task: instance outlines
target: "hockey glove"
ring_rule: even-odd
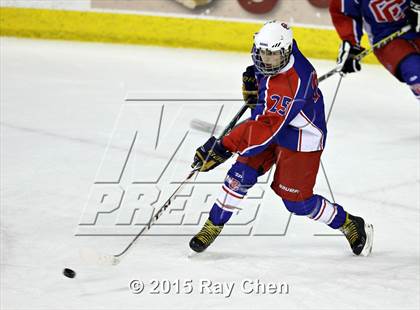
[[[420,0],[411,0],[410,3],[410,8],[407,12],[409,22],[415,32],[420,32]]]
[[[255,67],[253,66],[248,66],[245,72],[243,72],[242,85],[242,92],[245,103],[249,108],[254,109],[257,103],[258,99],[258,87],[257,80],[255,74]]]
[[[224,162],[231,157],[232,153],[227,150],[223,147],[222,143],[213,136],[204,144],[197,149],[194,157],[193,164],[190,166],[193,168],[199,168],[199,171],[206,172],[213,169]]]
[[[360,60],[353,58],[364,50],[364,48],[357,45],[353,45],[348,41],[343,41],[339,48],[339,52],[337,60],[337,65],[340,71],[345,74],[350,73],[357,72],[361,70]]]

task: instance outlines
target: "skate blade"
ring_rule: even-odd
[[[196,257],[199,253],[194,251],[195,250],[190,249],[188,254],[187,257],[187,258],[191,259],[189,258],[192,258]]]
[[[362,256],[368,256],[371,254],[373,245],[374,229],[372,224],[365,224],[366,238],[366,242],[364,247],[361,253]]]

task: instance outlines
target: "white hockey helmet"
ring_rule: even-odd
[[[269,76],[278,74],[289,62],[292,51],[293,39],[293,33],[287,23],[274,20],[266,23],[264,25],[254,36],[254,45],[252,51],[252,58],[255,65],[258,70],[265,75],[269,75]]]

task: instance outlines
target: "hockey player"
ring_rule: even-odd
[[[339,51],[337,64],[342,67],[342,73],[350,73],[362,70],[360,63],[352,57],[365,50],[359,45],[363,32],[363,25],[372,45],[410,23],[412,27],[410,31],[380,48],[374,50],[375,55],[385,68],[399,80],[409,85],[416,98],[420,100],[420,26],[419,22],[420,16],[420,0],[330,0],[330,12],[333,23],[342,41]]]
[[[342,206],[332,203],[322,196],[312,194],[320,162],[320,157],[324,148],[327,134],[324,110],[323,96],[318,87],[317,75],[312,65],[302,54],[293,38],[292,31],[287,24],[274,21],[265,24],[259,32],[255,34],[252,55],[254,65],[247,68],[243,75],[243,86],[245,102],[253,107],[251,118],[233,129],[230,133],[220,140],[212,137],[196,151],[192,167],[200,167],[200,171],[208,171],[216,167],[231,157],[232,153],[239,153],[239,157],[228,172],[219,196],[210,210],[209,218],[200,232],[191,239],[190,244],[191,249],[197,252],[202,252],[213,242],[251,187],[257,182],[257,178],[265,173],[275,164],[276,168],[271,187],[277,195],[281,197],[287,209],[296,215],[305,216],[328,225],[332,228],[341,230],[348,240],[355,255],[369,254],[372,246],[373,229],[371,225],[366,224],[362,218],[347,213]]]

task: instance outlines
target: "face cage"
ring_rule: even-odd
[[[259,71],[263,74],[268,76],[272,76],[278,74],[289,62],[292,50],[291,45],[287,50],[283,48],[280,51],[280,62],[278,66],[274,67],[267,67],[264,63],[263,61],[260,53],[261,49],[258,48],[258,49],[254,46],[252,50],[252,57],[254,64]]]

